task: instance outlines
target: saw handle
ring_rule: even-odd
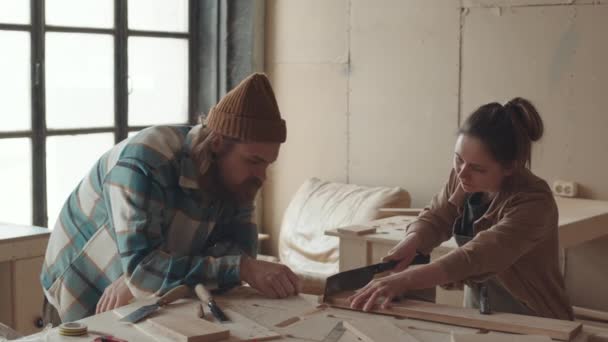
[[[374,268],[374,273],[378,273],[388,271],[393,269],[400,261],[401,260],[390,260],[390,261],[378,264],[377,264],[375,270]],[[428,264],[430,261],[430,257],[431,256],[418,253],[416,255],[410,264],[411,265]]]
[[[190,293],[191,293],[191,288],[185,285],[180,285],[170,290],[163,295],[158,299],[156,303],[160,306],[164,306],[184,297]]]
[[[203,302],[206,303],[210,302],[212,299],[212,297],[208,290],[201,284],[200,283],[195,286],[194,290],[199,299]]]
[[[430,255],[426,255],[419,253],[418,252],[410,264],[411,265],[427,264],[430,263]]]

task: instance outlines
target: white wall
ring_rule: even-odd
[[[424,206],[445,181],[449,171],[457,126],[475,108],[487,102],[504,101],[516,96],[528,97],[538,108],[545,123],[547,133],[533,151],[532,170],[550,183],[557,178],[579,182],[583,197],[608,200],[608,105],[608,1],[525,0],[268,0],[266,4],[266,36],[265,67],[272,80],[280,107],[288,125],[288,139],[264,189],[263,229],[271,234],[273,239],[265,251],[275,253],[282,215],[292,195],[306,178],[313,176],[331,180],[370,185],[402,186],[410,192],[414,207]],[[580,255],[590,259],[589,250],[599,251],[608,241],[599,241],[581,247]],[[585,273],[601,273],[600,264],[591,262]],[[590,298],[577,298],[578,302],[593,302]],[[595,259],[607,259],[595,253]]]

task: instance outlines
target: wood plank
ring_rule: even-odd
[[[230,330],[231,336],[235,337],[236,340],[241,341],[266,341],[281,338],[281,335],[261,325],[249,318],[235,311],[228,309],[223,309],[226,315],[230,318],[231,322],[224,323],[222,324]]]
[[[376,232],[376,227],[365,226],[361,225],[354,225],[356,226],[352,226],[337,228],[337,231],[342,234],[355,236],[359,236],[363,235],[372,234]]]
[[[154,318],[148,320],[151,324],[155,326],[166,336],[180,342],[212,342],[224,340],[230,337],[230,331],[226,328],[218,324],[215,324],[199,318],[193,317],[185,320],[183,317],[172,317],[167,315]]]
[[[481,315],[478,310],[417,301],[407,300],[389,309],[374,308],[372,312],[377,313],[424,320],[496,331],[525,334],[531,334],[548,336],[554,339],[569,341],[581,331],[582,324],[576,322],[506,313],[494,313],[490,315]],[[323,299],[327,304],[337,307],[350,309],[347,298],[353,292],[347,292]]]
[[[579,317],[596,321],[603,322],[608,322],[608,312],[581,307],[577,306],[573,306],[574,313],[577,318]]]
[[[220,323],[208,312],[205,318],[214,323],[219,324],[230,331],[230,338],[226,341],[264,341],[276,339],[281,337],[281,335],[261,325],[249,318],[233,310],[222,308],[231,321],[226,323]],[[149,320],[158,317],[170,317],[176,319],[190,320],[191,318],[196,317],[197,307],[201,302],[197,300],[187,299],[183,299],[160,309],[148,319],[133,326],[152,336],[159,333],[158,327],[153,325]],[[129,305],[113,310],[119,317],[123,317],[135,310],[135,309],[148,303],[146,302],[141,302],[136,305]]]
[[[392,342],[396,341],[411,342],[420,342],[419,340],[393,324],[384,319],[370,319],[366,320],[352,320],[343,322],[344,327],[365,342]]]
[[[460,334],[452,334],[451,341],[454,342],[552,342],[551,338],[546,336],[534,335],[525,335],[503,334],[492,333],[484,334]]]

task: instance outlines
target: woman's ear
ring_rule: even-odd
[[[518,168],[519,164],[517,161],[513,161],[503,165],[503,172],[505,177],[512,176],[515,171]]]

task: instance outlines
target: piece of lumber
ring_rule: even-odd
[[[372,234],[376,232],[376,228],[374,227],[358,225],[354,225],[356,226],[349,226],[345,227],[337,228],[337,231],[342,234],[355,236],[359,236],[363,235]]]
[[[347,320],[343,321],[343,324],[346,329],[365,342],[392,342],[396,341],[409,342],[420,342],[419,340],[393,324],[387,321],[387,319],[369,319],[365,320]]]
[[[222,309],[229,318],[231,322],[221,323],[222,327],[230,330],[230,338],[226,341],[264,341],[276,339],[281,337],[280,333],[275,332],[245,316],[237,312],[230,309]],[[172,340],[164,336],[160,336],[164,338],[156,338],[155,334],[160,333],[158,327],[149,321],[156,318],[163,317],[169,317],[177,319],[186,320],[194,319],[198,322],[203,321],[197,317],[197,312],[200,301],[189,299],[183,299],[168,305],[157,311],[148,319],[133,325],[135,327],[159,341]],[[144,302],[135,305],[130,305],[118,308],[114,310],[115,314],[122,318],[137,308],[148,303]],[[214,323],[220,324],[211,314],[207,314],[205,318]]]
[[[547,336],[535,335],[525,335],[503,334],[490,333],[486,334],[473,334],[453,333],[451,337],[451,342],[550,342],[553,340]]]
[[[608,312],[597,310],[590,309],[582,307],[574,306],[573,305],[573,309],[575,316],[575,317],[580,318],[602,322],[608,322]]]
[[[169,337],[174,340],[180,342],[212,342],[225,340],[230,337],[230,331],[224,326],[206,321],[195,316],[189,319],[184,319],[184,317],[174,317],[166,315],[147,320],[157,328],[165,336]]]
[[[229,317],[230,321],[221,324],[230,330],[231,335],[239,341],[265,341],[277,339],[282,337],[281,334],[275,332],[239,313],[230,309],[223,309],[224,313]]]
[[[388,309],[383,309],[378,306],[370,311],[377,313],[436,322],[502,332],[548,336],[554,339],[569,341],[581,331],[582,325],[576,322],[532,316],[528,316],[506,313],[495,313],[488,315],[481,315],[477,309],[464,308],[411,300],[407,300]],[[353,292],[345,292],[323,299],[324,302],[335,307],[350,309],[347,299]]]

